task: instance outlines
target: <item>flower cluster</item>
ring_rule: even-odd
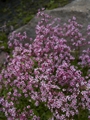
[[[36,37],[33,42],[31,38],[29,39],[25,32],[22,36],[20,33],[13,33],[9,38],[9,47],[13,50],[11,56],[7,56],[7,65],[2,70],[0,76],[0,105],[1,107],[0,112],[4,113],[4,116],[9,120],[75,120],[88,119],[90,112],[90,73],[89,75],[90,67],[90,49],[87,49],[80,57],[81,61],[79,63],[79,67],[74,65],[75,57],[72,53],[72,47],[73,45],[73,50],[77,50],[78,47],[83,44],[83,42],[85,39],[79,30],[82,26],[77,23],[75,17],[68,21],[69,23],[62,25],[57,24],[56,26],[56,21],[60,21],[58,18],[51,22],[51,16],[39,11],[37,15],[41,17],[41,20],[36,27]],[[83,70],[82,72],[81,68],[87,66],[88,71],[87,76],[83,75]],[[25,40],[28,39],[33,44],[25,43]],[[72,40],[71,41],[71,46],[68,45],[68,39]],[[84,53],[87,54],[89,55],[84,55]],[[80,70],[79,69],[80,66]]]

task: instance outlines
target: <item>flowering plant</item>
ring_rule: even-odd
[[[80,46],[84,45],[86,40],[80,32],[82,25],[78,24],[75,17],[71,19],[65,24],[61,26],[59,23],[60,19],[56,18],[51,22],[52,17],[40,11],[37,14],[37,16],[41,17],[41,20],[36,27],[36,37],[33,42],[30,37],[32,44],[24,43],[25,39],[29,39],[25,33],[22,34],[13,32],[9,39],[9,43],[8,41],[9,48],[13,49],[12,54],[13,55],[7,56],[7,64],[2,70],[0,76],[0,107],[1,105],[0,111],[1,117],[5,117],[2,119],[13,120],[88,120],[90,116],[90,59],[90,48],[81,52],[83,53],[79,55]],[[70,44],[68,46],[68,40],[70,40]],[[88,30],[88,37],[89,35],[89,28]],[[58,24],[56,26],[56,20]],[[11,41],[14,39],[14,42]],[[85,68],[85,73],[84,71]]]

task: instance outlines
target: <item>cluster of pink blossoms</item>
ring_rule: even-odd
[[[1,108],[0,111],[3,112],[7,120],[63,120],[81,120],[80,116],[81,118],[82,111],[89,113],[85,118],[88,119],[90,112],[90,73],[89,75],[90,67],[90,49],[84,52],[88,54],[89,55],[84,56],[84,53],[80,56],[81,61],[78,64],[82,67],[88,66],[88,71],[87,76],[83,76],[82,70],[81,72],[78,67],[72,64],[76,57],[72,53],[72,45],[74,50],[78,50],[79,47],[84,43],[85,39],[82,35],[79,30],[82,26],[77,23],[75,17],[68,21],[69,23],[63,25],[55,24],[60,19],[55,19],[54,22],[51,22],[51,18],[50,16],[39,11],[37,15],[41,17],[41,20],[36,27],[36,37],[33,42],[31,38],[30,40],[33,44],[25,43],[24,42],[25,39],[29,39],[25,32],[22,36],[20,33],[14,33],[10,36],[9,41],[9,48],[13,48],[12,55],[7,57],[7,64],[4,69],[2,69],[0,76],[0,104]],[[68,45],[67,41],[69,38],[71,41],[71,46]],[[12,41],[14,38],[14,42]]]

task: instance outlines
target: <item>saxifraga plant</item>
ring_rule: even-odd
[[[76,18],[74,17],[68,21],[68,23],[61,26],[60,24],[54,25],[60,19],[54,19],[54,22],[51,22],[51,16],[40,11],[37,14],[38,17],[41,17],[41,20],[36,27],[36,37],[32,43],[32,39],[27,36],[25,32],[22,34],[13,32],[9,39],[9,43],[8,41],[9,48],[13,49],[11,56],[7,56],[7,65],[2,70],[0,76],[0,107],[1,105],[0,113],[2,113],[2,117],[6,117],[7,120],[88,120],[90,116],[90,50],[89,48],[83,52],[79,55],[75,53],[78,51],[78,48],[84,44],[86,40],[80,32],[82,26],[76,22]],[[24,39],[30,39],[31,44],[27,43],[23,44]],[[68,39],[71,40],[71,46],[68,45]],[[84,68],[87,68],[87,73],[84,73]],[[72,49],[74,52],[72,55]],[[77,60],[80,59],[80,61]]]

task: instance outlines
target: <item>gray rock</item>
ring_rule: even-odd
[[[69,4],[61,8],[61,7],[56,9],[50,10],[45,10],[45,13],[49,13],[48,14],[53,16],[53,18],[56,18],[57,17],[61,19],[61,24],[67,22],[68,20],[69,19],[73,17],[74,15],[77,19],[77,21],[79,24],[83,24],[82,34],[83,32],[83,35],[85,31],[88,24],[89,26],[90,22],[90,0],[75,0],[73,1]],[[21,32],[21,33],[25,31],[26,31],[26,32],[28,36],[28,37],[32,37],[34,39],[36,35],[35,32],[35,28],[37,24],[39,19],[37,19],[36,15],[28,24],[16,30],[16,32]]]
[[[0,52],[0,69],[1,67],[2,66],[4,62],[6,62],[7,53],[5,52]]]

